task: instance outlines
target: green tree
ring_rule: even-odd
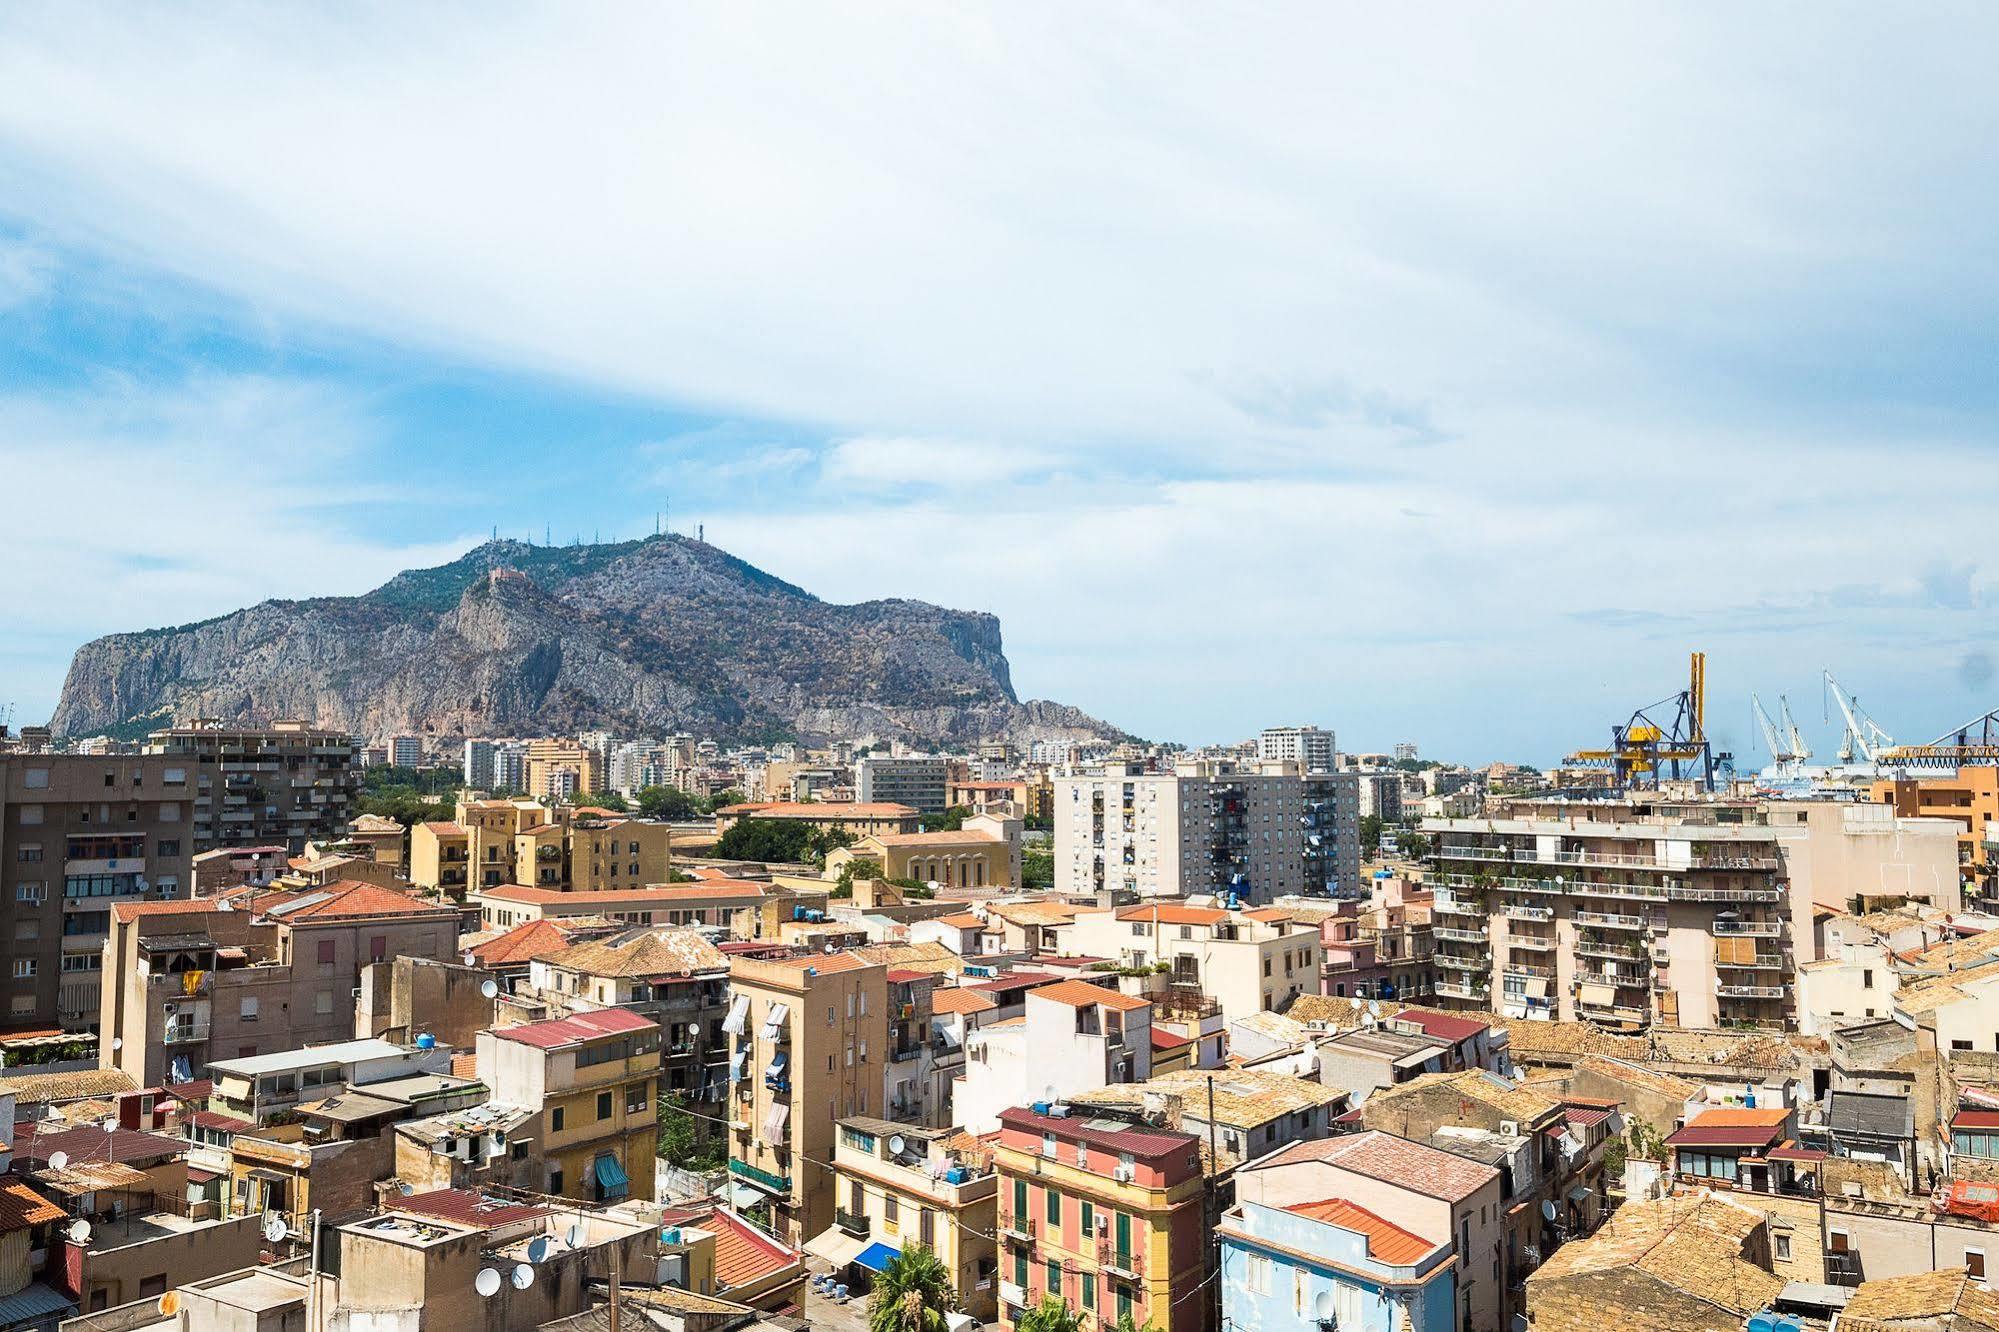
[[[734,824],[717,841],[715,855],[722,859],[794,863],[805,861],[810,853],[811,829],[798,820],[746,818]]]
[[[957,1302],[949,1271],[931,1249],[915,1244],[890,1260],[874,1280],[869,1307],[869,1332],[944,1332],[947,1314]]]
[[[649,785],[637,793],[637,806],[639,814],[646,819],[685,820],[696,817],[700,811],[698,804],[691,795],[676,788]]]
[[[876,858],[864,856],[858,856],[848,861],[842,868],[831,897],[851,897],[853,889],[855,879],[878,879],[882,877],[882,865]]]
[[[1082,1332],[1082,1323],[1079,1314],[1056,1295],[1045,1295],[1038,1305],[1024,1312],[1016,1323],[1017,1332]]]
[[[575,807],[595,807],[622,813],[628,811],[628,806],[623,796],[615,792],[602,791],[578,794],[572,802]]]
[[[703,802],[705,813],[712,813],[717,810],[735,804],[742,803],[744,799],[743,791],[735,788],[727,788],[713,794]]]
[[[1426,834],[1411,831],[1399,833],[1398,841],[1405,856],[1414,859],[1421,859],[1429,853],[1431,842]]]
[[[1360,817],[1359,830],[1362,849],[1364,853],[1373,853],[1379,848],[1383,826],[1383,821],[1380,816],[1371,814]]]
[[[1054,867],[1052,851],[1028,847],[1022,850],[1021,865],[1022,888],[1052,888],[1054,876]]]
[[[961,831],[965,819],[973,812],[966,806],[953,806],[940,813],[926,814],[921,817],[921,825],[924,832]]]

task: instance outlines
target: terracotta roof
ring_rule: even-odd
[[[986,922],[973,912],[961,912],[946,916],[934,918],[934,922],[960,929],[983,929]]]
[[[724,807],[715,811],[717,815],[729,815],[786,818],[834,819],[843,818],[914,818],[921,812],[909,806],[887,802],[787,802],[748,802]]]
[[[455,822],[445,821],[425,822],[422,826],[432,833],[439,836],[462,836],[466,834],[465,828]]]
[[[1023,901],[1006,903],[992,903],[988,905],[988,919],[997,918],[1013,925],[1061,925],[1071,923],[1079,913],[1078,909],[1065,903],[1046,901]]]
[[[457,915],[457,908],[449,904],[355,880],[341,880],[304,892],[284,902],[264,905],[259,910],[289,924],[304,920],[324,921],[363,918],[397,917],[429,913]]]
[[[546,1215],[553,1209],[545,1206],[521,1204],[507,1200],[489,1197],[471,1190],[457,1189],[441,1189],[393,1199],[389,1210],[436,1218],[468,1226],[489,1229]]]
[[[612,1008],[497,1029],[493,1032],[497,1037],[547,1050],[575,1044],[610,1035],[630,1033],[648,1029],[657,1030],[658,1022],[626,1009]]]
[[[708,879],[693,884],[653,885],[628,889],[613,889],[576,892],[511,884],[473,890],[473,895],[486,899],[525,904],[544,904],[564,902],[582,906],[598,903],[625,905],[738,898],[761,898],[768,893],[768,886],[748,881]]]
[[[1789,1119],[1790,1111],[1783,1107],[1763,1107],[1759,1108],[1722,1106],[1703,1110],[1688,1126],[1765,1127],[1782,1125]]]
[[[1366,1209],[1345,1199],[1331,1198],[1322,1201],[1290,1205],[1283,1210],[1365,1236],[1369,1257],[1386,1264],[1398,1266],[1412,1265],[1442,1246],[1404,1229]]]
[[[1267,923],[1287,922],[1296,919],[1295,913],[1281,908],[1261,908],[1242,912],[1245,918]]]
[[[1492,1023],[1477,1018],[1433,1012],[1415,1008],[1405,1008],[1394,1014],[1392,1019],[1416,1023],[1427,1034],[1454,1043],[1466,1040],[1490,1029]]]
[[[1337,1106],[1347,1101],[1348,1092],[1285,1073],[1253,1069],[1196,1070],[1184,1069],[1160,1074],[1142,1083],[1115,1084],[1082,1092],[1069,1099],[1076,1104],[1139,1104],[1147,1093],[1179,1096],[1187,1112],[1206,1116],[1210,1083],[1213,1089],[1212,1105],[1217,1122],[1236,1127],[1252,1127],[1319,1106]]]
[[[908,984],[921,981],[935,979],[936,973],[928,971],[897,967],[892,967],[887,971],[886,978],[890,984]]]
[[[98,1068],[65,1072],[16,1074],[0,1079],[0,1090],[10,1090],[15,1093],[18,1105],[28,1105],[48,1101],[63,1101],[113,1095],[138,1090],[136,1081],[122,1070]]]
[[[1504,1118],[1518,1121],[1523,1129],[1544,1117],[1560,1113],[1560,1101],[1535,1089],[1529,1084],[1516,1084],[1482,1069],[1470,1069],[1461,1071],[1420,1075],[1405,1082],[1376,1091],[1368,1103],[1370,1113],[1377,1107],[1393,1105],[1398,1100],[1443,1087],[1463,1100],[1474,1101],[1487,1106]]]
[[[570,934],[558,925],[545,919],[536,919],[514,928],[469,950],[480,965],[493,966],[527,962],[533,957],[567,948]]]
[[[1951,1127],[1973,1129],[1999,1129],[1999,1110],[1960,1109],[1951,1118]]]
[[[1090,1121],[1073,1117],[1060,1118],[1039,1114],[1026,1107],[1013,1107],[1002,1111],[1000,1117],[1001,1125],[1025,1130],[1037,1136],[1052,1134],[1062,1141],[1078,1141],[1116,1151],[1129,1153],[1138,1158],[1158,1159],[1199,1145],[1199,1139],[1194,1135],[1176,1130],[1136,1126],[1098,1127]]]
[[[1048,973],[1030,972],[1012,972],[1001,976],[978,982],[968,988],[995,994],[1005,994],[1030,990],[1059,981],[1060,977]]]
[[[955,975],[962,970],[965,961],[940,941],[916,942],[891,942],[859,946],[850,951],[863,962],[891,966],[904,970]]]
[[[716,1237],[714,1264],[718,1287],[723,1291],[751,1285],[801,1261],[800,1255],[726,1210],[718,1210],[703,1228],[712,1230]]]
[[[127,922],[147,917],[169,915],[202,914],[216,910],[215,902],[205,899],[184,899],[169,901],[120,903],[112,905],[113,918],[120,922]]]
[[[1704,1124],[1696,1120],[1665,1138],[1665,1145],[1671,1147],[1707,1147],[1766,1148],[1780,1140],[1784,1134],[1781,1126],[1765,1125]]]
[[[1224,909],[1195,907],[1172,903],[1159,903],[1118,909],[1116,919],[1123,921],[1156,921],[1163,924],[1211,925],[1228,919],[1229,913]]]
[[[1296,1143],[1247,1167],[1251,1169],[1266,1169],[1318,1160],[1439,1199],[1458,1202],[1498,1178],[1498,1171],[1491,1166],[1376,1130],[1358,1134]]]
[[[1927,1325],[1957,1329],[1999,1327],[1999,1298],[1971,1279],[1965,1269],[1957,1268],[1865,1281],[1856,1290],[1838,1320],[1842,1328],[1870,1325],[1891,1325],[1904,1320],[1938,1320]]]
[[[874,834],[869,839],[885,847],[971,845],[993,845],[1004,841],[998,834],[976,830],[956,830],[927,832]]]
[[[619,977],[678,975],[725,971],[727,958],[701,935],[692,929],[650,929],[635,937],[587,941],[542,956],[541,960],[551,965],[596,976]]]
[[[1155,1024],[1150,1028],[1152,1045],[1156,1049],[1166,1049],[1177,1048],[1191,1043],[1192,1038],[1175,1033]]]
[[[1701,1086],[1689,1079],[1631,1062],[1600,1055],[1590,1055],[1577,1060],[1574,1067],[1577,1071],[1588,1071],[1633,1087],[1655,1092],[1675,1100],[1685,1102],[1700,1094]]]
[[[107,1162],[120,1164],[164,1159],[184,1154],[188,1145],[178,1138],[124,1129],[107,1130],[100,1127],[82,1126],[70,1127],[54,1132],[31,1131],[28,1122],[17,1126],[16,1154],[21,1159],[38,1165],[46,1162],[57,1152],[66,1153],[74,1162]]]
[[[1100,1005],[1121,1012],[1151,1008],[1150,1001],[1079,980],[1062,980],[1051,984],[1039,986],[1030,991],[1035,998],[1052,1000],[1076,1007]]]
[[[63,1208],[38,1194],[23,1181],[11,1179],[0,1183],[0,1232],[10,1232],[63,1219],[68,1215]]]
[[[937,991],[932,996],[932,1012],[950,1014],[967,1014],[992,1011],[1000,1006],[989,995],[959,987],[948,987]]]
[[[1629,1203],[1618,1209],[1595,1234],[1566,1243],[1528,1278],[1529,1304],[1533,1305],[1537,1289],[1555,1281],[1594,1276],[1637,1276],[1722,1309],[1737,1327],[1746,1315],[1769,1307],[1787,1283],[1743,1256],[1744,1241],[1765,1221],[1762,1213],[1706,1193]],[[1642,1298],[1621,1282],[1604,1290],[1605,1297]]]

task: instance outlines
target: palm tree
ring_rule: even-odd
[[[874,1279],[869,1311],[869,1332],[945,1332],[947,1312],[957,1301],[948,1270],[931,1249],[917,1245],[895,1256]]]
[[[1024,1312],[1016,1324],[1016,1332],[1081,1332],[1081,1321],[1079,1315],[1056,1295],[1045,1295],[1038,1306]]]

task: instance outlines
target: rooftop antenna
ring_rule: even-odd
[[[552,524],[545,522],[544,545],[552,545]]]
[[[705,544],[705,524],[697,524],[697,541]]]

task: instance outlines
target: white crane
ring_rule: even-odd
[[[1774,722],[1761,703],[1759,696],[1752,694],[1752,712],[1765,741],[1767,751],[1775,764],[1783,764],[1789,757],[1784,744],[1780,739]]]
[[[1842,762],[1850,762],[1856,750],[1869,763],[1876,762],[1878,751],[1893,747],[1895,742],[1889,735],[1860,709],[1857,700],[1848,698],[1828,669],[1823,674],[1824,684],[1843,716],[1846,727],[1838,754]]]
[[[1789,708],[1787,696],[1780,695],[1780,714],[1783,725],[1783,733],[1787,740],[1790,754],[1794,761],[1801,764],[1812,758],[1812,751],[1803,736]]]

